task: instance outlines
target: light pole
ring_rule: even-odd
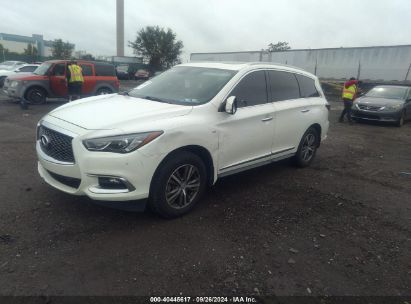
[[[116,0],[116,15],[117,39],[117,56],[124,56],[124,0]]]

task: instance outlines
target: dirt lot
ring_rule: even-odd
[[[24,111],[3,96],[0,100],[0,295],[241,295],[411,295],[411,176],[400,172],[411,172],[411,122],[402,128],[372,124],[336,124],[340,105],[333,102],[330,114],[331,127],[328,139],[322,145],[312,166],[305,169],[294,168],[286,161],[222,179],[207,194],[204,200],[190,215],[174,220],[164,220],[148,213],[130,213],[98,206],[86,198],[69,196],[46,185],[37,174],[34,143],[36,122],[46,113],[62,103],[53,102]]]

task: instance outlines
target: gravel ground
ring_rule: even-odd
[[[411,295],[411,174],[411,144],[411,122],[401,128],[385,125],[360,123],[353,125],[335,123],[342,105],[333,102],[330,114],[331,126],[328,139],[323,143],[311,167],[304,169],[293,168],[285,161],[225,178],[208,190],[204,199],[192,213],[176,220],[163,220],[149,213],[130,213],[98,206],[86,198],[67,195],[46,185],[37,174],[34,143],[36,122],[46,113],[62,103],[55,101],[23,111],[4,96],[0,96],[0,295],[239,295]],[[131,87],[136,84],[130,82],[125,86]]]

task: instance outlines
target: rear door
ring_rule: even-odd
[[[253,165],[260,162],[271,160],[271,148],[274,132],[274,128],[273,113],[274,109],[272,104],[267,102],[268,96],[265,71],[259,70],[250,73],[243,77],[228,96],[236,96],[238,109],[236,113],[232,115],[225,113],[221,113],[222,117],[219,123],[220,136],[219,141],[220,148],[219,163],[219,174],[223,174],[230,171]]]
[[[314,87],[314,80],[310,79],[304,79],[294,73],[286,71],[272,70],[268,72],[271,96],[271,100],[274,104],[276,117],[275,134],[272,149],[274,157],[288,154],[295,151],[304,133],[309,126],[309,118],[312,114],[312,103],[309,95],[319,95],[317,91],[309,93],[302,90],[303,85],[299,86],[299,81],[306,86],[306,82],[311,80]]]
[[[84,77],[84,82],[82,88],[82,94],[85,95],[91,95],[94,91],[94,89],[96,85],[96,78],[94,72],[94,65],[90,63],[80,63],[79,65],[82,69],[83,79]]]
[[[51,72],[49,77],[50,81],[50,87],[53,94],[57,97],[66,97],[68,94],[67,86],[66,71],[66,63],[62,62],[62,63],[55,63],[51,69]]]

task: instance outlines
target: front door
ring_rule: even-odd
[[[54,97],[66,97],[68,94],[67,84],[66,73],[66,64],[64,63],[55,63],[51,70],[50,76],[50,84],[51,92],[53,93]]]
[[[219,158],[219,174],[223,174],[227,172],[251,166],[264,161],[269,161],[271,157],[271,149],[274,131],[274,108],[272,104],[267,102],[268,99],[265,72],[261,70],[252,72],[243,77],[237,85],[228,96],[236,96],[238,109],[235,114],[220,113],[221,117],[218,124],[220,153]]]

